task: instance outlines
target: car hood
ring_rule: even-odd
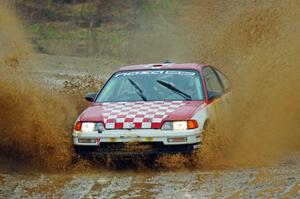
[[[202,101],[140,101],[138,102],[113,102],[99,103],[95,104],[88,108],[81,114],[80,119],[81,121],[96,122],[103,122],[106,129],[160,129],[164,121],[182,120],[186,120],[191,119],[195,112],[204,102]]]

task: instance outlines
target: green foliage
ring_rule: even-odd
[[[15,0],[17,3],[17,8],[22,14],[29,25],[32,34],[31,39],[38,50],[42,52],[53,53],[58,53],[77,56],[95,56],[99,55],[112,56],[121,56],[123,55],[131,33],[141,26],[147,20],[147,26],[151,27],[152,21],[154,25],[156,20],[148,20],[151,19],[159,19],[161,24],[165,24],[168,18],[175,14],[177,4],[181,0],[25,0]]]
[[[36,23],[31,25],[31,31],[35,34],[40,36],[46,39],[55,39],[60,37],[60,33],[56,31],[53,27],[42,24],[41,24]]]
[[[35,23],[36,24],[32,24],[31,27],[31,31],[34,33],[40,33],[42,28],[43,27],[39,24]]]
[[[111,37],[111,42],[113,45],[117,45],[121,43],[122,39],[122,38],[121,34],[115,33],[117,34],[112,34]]]
[[[147,16],[152,15],[152,16],[156,16],[157,14],[162,13],[167,16],[174,14],[175,7],[179,1],[177,0],[154,0],[152,1],[148,1],[142,5],[141,9],[140,10],[140,14]]]
[[[51,8],[53,9],[50,9],[49,14],[50,17],[52,18],[56,18],[57,16],[57,12],[55,8]]]

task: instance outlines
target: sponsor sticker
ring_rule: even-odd
[[[153,142],[154,140],[154,138],[152,137],[147,137],[145,138],[146,142]]]
[[[110,138],[110,142],[117,142],[118,139],[116,138]]]

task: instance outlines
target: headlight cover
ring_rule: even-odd
[[[198,128],[198,124],[196,120],[190,120],[186,121],[169,121],[164,123],[161,129],[164,130],[182,130],[193,129]]]
[[[83,133],[88,132],[102,131],[104,130],[104,126],[103,123],[99,122],[98,123],[92,122],[77,122],[75,126],[75,130],[83,132]],[[79,126],[81,127],[79,130]]]

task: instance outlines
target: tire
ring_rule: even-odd
[[[93,148],[88,146],[80,146],[74,145],[74,152],[76,157],[77,155],[77,158],[82,159],[90,159],[92,156]]]
[[[202,135],[202,146],[206,147],[211,146],[214,141],[213,139],[216,134],[216,129],[215,125],[211,122],[210,121],[206,121],[204,125],[204,131]]]
[[[204,125],[204,130],[201,135],[201,143],[200,148],[194,151],[193,155],[193,159],[192,161],[194,166],[202,168],[205,167],[215,160],[216,160],[218,156],[216,152],[218,147],[217,148],[218,144],[215,141],[216,134],[216,130],[215,126],[212,122],[208,121],[206,121]]]

